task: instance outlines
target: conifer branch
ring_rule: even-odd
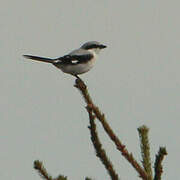
[[[132,154],[133,153],[129,153],[125,146],[126,145],[123,145],[119,139],[115,134],[107,122],[105,118],[105,115],[101,113],[98,107],[94,105],[94,104],[88,92],[87,87],[84,82],[80,79],[76,79],[75,83],[75,87],[79,89],[82,95],[83,96],[86,103],[89,107],[91,107],[93,112],[97,118],[101,123],[105,131],[113,142],[115,143],[116,147],[128,161],[136,170],[139,174],[140,177],[144,180],[148,180],[147,177],[147,175],[143,168],[140,165],[134,158]]]
[[[154,167],[155,174],[154,179],[155,180],[161,180],[161,178],[163,171],[162,162],[163,160],[165,155],[167,155],[167,152],[165,147],[160,147],[158,154],[156,156]]]
[[[39,174],[43,179],[48,180],[53,180],[53,179],[47,172],[45,168],[42,163],[42,162],[39,161],[39,160],[35,160],[37,161],[34,161],[34,169],[36,169],[39,173]]]
[[[62,175],[59,175],[58,177],[53,180],[67,180],[67,177]]]
[[[86,176],[85,180],[93,180],[91,178],[87,177]]]
[[[107,156],[105,151],[102,147],[102,144],[100,142],[96,129],[96,125],[94,121],[95,120],[95,116],[93,116],[93,113],[91,107],[87,106],[86,108],[89,115],[89,119],[90,123],[89,129],[91,134],[91,139],[96,152],[96,156],[99,157],[100,161],[102,162],[106,169],[112,180],[117,180],[119,179],[117,173],[115,171],[111,162]]]
[[[47,172],[47,171],[43,165],[43,163],[38,160],[34,161],[34,169],[38,171],[39,175],[43,178],[41,179],[50,180],[67,180],[67,177],[66,177],[62,175],[60,175],[56,178],[52,178],[52,176],[50,176]]]
[[[145,170],[148,176],[148,180],[152,180],[153,179],[152,174],[151,162],[150,153],[150,147],[149,143],[148,136],[149,129],[144,125],[138,128],[138,129],[140,140],[141,153],[142,157],[142,163]]]

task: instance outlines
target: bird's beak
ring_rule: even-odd
[[[103,49],[107,47],[106,45],[101,44],[100,47],[100,49]]]

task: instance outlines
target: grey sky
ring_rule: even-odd
[[[179,1],[155,0],[127,0],[123,1],[93,0],[80,0],[76,1],[58,0],[51,1],[43,0],[6,0],[2,0],[0,8],[0,80],[1,84],[0,103],[0,141],[1,145],[0,162],[0,179],[8,180],[21,179],[36,180],[41,179],[33,169],[32,163],[36,159],[43,160],[45,166],[54,177],[60,173],[66,175],[72,180],[83,179],[86,175],[98,180],[109,178],[103,166],[96,157],[89,138],[88,123],[88,117],[84,107],[85,105],[79,93],[73,86],[75,78],[63,73],[51,65],[31,61],[23,58],[22,54],[30,54],[51,57],[58,57],[81,45],[86,41],[95,40],[102,42],[108,46],[100,55],[95,67],[89,72],[81,76],[88,85],[90,92],[96,103],[106,115],[109,123],[130,151],[140,160],[140,152],[137,128],[145,123],[150,129],[152,161],[160,146],[166,146],[168,154],[164,161],[163,180],[175,179],[179,178],[179,167],[178,163],[180,147],[179,139],[180,113],[180,65],[179,36],[180,28],[179,15]],[[100,137],[120,176],[123,180],[138,179],[137,174],[133,169],[116,150],[99,125]]]

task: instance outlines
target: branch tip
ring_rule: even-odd
[[[154,180],[161,180],[161,178],[163,171],[162,162],[165,156],[166,154],[167,156],[167,152],[165,147],[160,147],[158,154],[156,155],[155,164],[154,162],[154,167],[155,175]]]

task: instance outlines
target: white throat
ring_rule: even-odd
[[[89,49],[88,51],[92,53],[93,53],[94,56],[97,56],[99,53],[101,49],[97,48],[93,48],[95,49]]]

